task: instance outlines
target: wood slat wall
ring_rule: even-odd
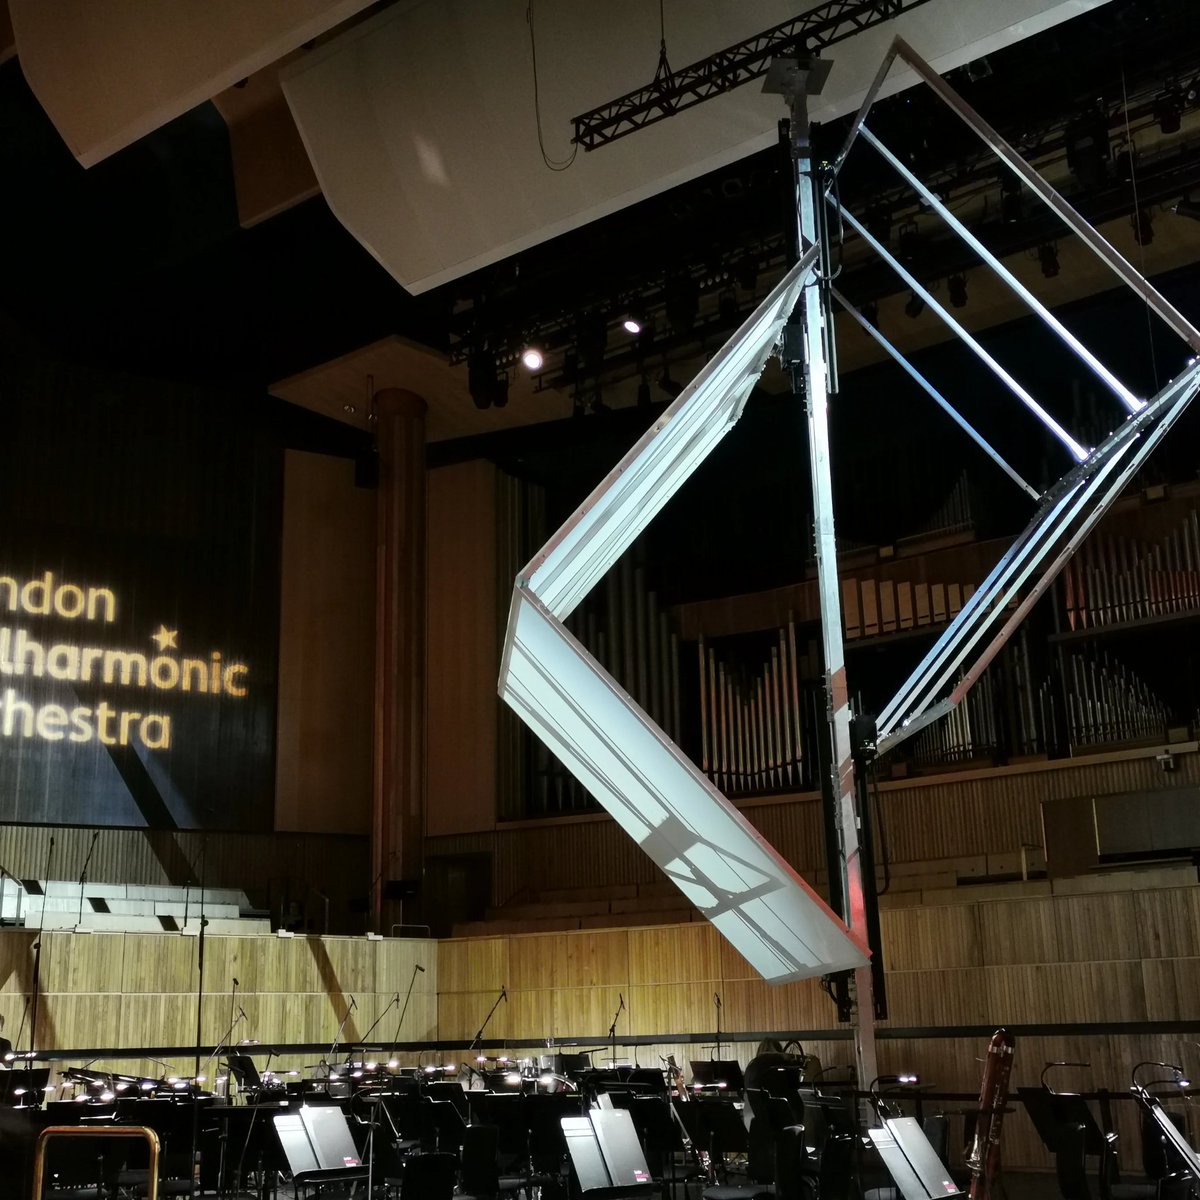
[[[915,1028],[1194,1020],[1195,991],[1200,984],[1200,889],[1199,885],[1080,895],[1041,895],[884,910],[882,920],[891,1018],[882,1027]],[[754,1037],[781,1031],[807,1032],[823,1063],[849,1063],[850,1043],[822,1039],[838,1028],[833,1007],[815,980],[772,988],[763,982],[710,925],[684,925],[456,939],[439,943],[438,1037],[467,1045],[503,986],[509,991],[488,1028],[487,1038],[607,1044],[609,1025],[623,995],[627,1009],[618,1017],[618,1051],[650,1066],[670,1052],[681,1063],[711,1054],[712,1036],[696,1044],[672,1043],[672,1035],[715,1032],[714,992],[722,995],[722,1033],[727,1039],[754,1035],[726,1050],[746,1063],[755,1051]],[[1108,1035],[1020,1038],[1013,1084],[1035,1085],[1046,1060],[1092,1061],[1091,1074],[1075,1085],[1124,1091],[1132,1064],[1146,1058],[1196,1063],[1189,1037],[1113,1033]],[[948,1037],[906,1038],[879,1042],[880,1070],[916,1069],[941,1090],[977,1092],[986,1039]],[[1047,1168],[1045,1153],[1021,1110],[1006,1132],[1005,1160],[1015,1166]],[[1116,1106],[1127,1145],[1138,1146],[1136,1114]],[[620,1044],[626,1035],[662,1039],[626,1050]]]
[[[957,775],[880,783],[891,858],[897,864],[1020,853],[1022,846],[1042,845],[1041,803],[1047,800],[1177,789],[1200,785],[1200,754],[1178,752],[1175,772],[1164,773],[1156,761],[1154,748],[1078,760],[1030,763]],[[551,890],[658,882],[665,877],[607,815],[516,823],[489,832],[426,839],[426,857],[491,853],[493,905],[501,905],[529,890]],[[797,871],[811,880],[824,867],[819,798],[812,794],[797,794],[744,804],[741,811]]]

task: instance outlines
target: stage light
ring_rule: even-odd
[[[1037,254],[1043,276],[1047,278],[1053,278],[1058,276],[1060,269],[1056,246],[1052,243],[1045,243],[1038,247]]]
[[[1175,88],[1169,88],[1156,98],[1153,111],[1161,132],[1165,134],[1177,133],[1180,129],[1183,110],[1183,99]]]
[[[965,276],[959,272],[950,276],[947,281],[949,299],[952,306],[956,308],[965,307],[968,301],[968,296]]]
[[[1153,223],[1149,209],[1139,208],[1131,217],[1131,225],[1133,230],[1135,242],[1140,246],[1145,246],[1151,244],[1154,238]]]
[[[910,292],[910,296],[904,307],[905,315],[911,319],[917,319],[923,312],[926,306],[924,300],[914,292]]]
[[[387,1065],[389,1069],[396,1069],[399,1065],[399,1061],[393,1058],[389,1059]]]
[[[641,335],[650,323],[643,312],[637,309],[629,309],[622,318],[621,325],[625,332],[635,337]]]
[[[918,1083],[919,1079],[918,1075],[911,1073],[907,1073],[897,1075],[896,1083],[903,1085],[914,1085]]]
[[[468,390],[477,408],[483,410],[494,404],[501,407],[507,400],[507,376],[501,379],[494,354],[485,350],[473,353],[468,360]]]
[[[544,353],[538,346],[530,345],[524,348],[521,353],[521,362],[528,371],[536,373],[542,369],[545,363]]]
[[[1172,213],[1195,220],[1200,220],[1200,201],[1196,201],[1189,195],[1185,195],[1171,209]]]

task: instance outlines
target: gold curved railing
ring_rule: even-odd
[[[158,1200],[158,1169],[160,1153],[160,1142],[154,1130],[139,1126],[112,1126],[101,1128],[74,1126],[48,1126],[39,1133],[36,1145],[34,1161],[31,1200],[42,1200],[43,1195],[46,1149],[47,1143],[54,1138],[139,1138],[147,1143],[149,1150],[148,1180],[146,1200]]]

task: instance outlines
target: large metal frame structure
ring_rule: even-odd
[[[885,752],[956,705],[1200,389],[1200,364],[1195,360],[1147,403],[1132,392],[1010,273],[866,127],[866,118],[895,59],[900,58],[951,107],[1013,173],[1193,350],[1200,353],[1200,333],[902,41],[896,39],[871,86],[836,163],[812,162],[806,102],[828,66],[808,59],[779,60],[770,68],[766,90],[785,95],[790,106],[800,260],[753,315],[516,579],[499,692],[690,899],[770,982],[853,971],[849,1004],[860,1083],[875,1078],[873,979],[865,950],[879,948],[865,793],[854,763],[865,747],[852,746],[835,538],[828,421],[833,299],[849,306],[832,288],[825,206],[839,210],[833,178],[859,137],[873,146],[1102,381],[1127,411],[1123,421],[1095,450],[1085,447],[922,287],[852,213],[841,213],[1065,447],[1073,463],[1064,476],[1041,496],[876,332],[889,353],[1019,487],[1041,502],[1034,517],[879,717],[876,751]],[[561,624],[734,423],[777,341],[806,404],[831,755],[832,815],[842,879],[831,881],[837,915],[793,872]]]

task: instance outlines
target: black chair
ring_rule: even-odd
[[[463,1136],[460,1196],[470,1197],[474,1200],[490,1200],[503,1195],[511,1195],[529,1187],[527,1179],[521,1176],[502,1176],[499,1168],[500,1132],[498,1126],[476,1124],[466,1127]]]
[[[443,1152],[409,1155],[403,1160],[401,1174],[398,1180],[388,1179],[386,1184],[390,1192],[398,1185],[399,1200],[453,1200],[457,1171],[457,1159],[455,1155]]]

